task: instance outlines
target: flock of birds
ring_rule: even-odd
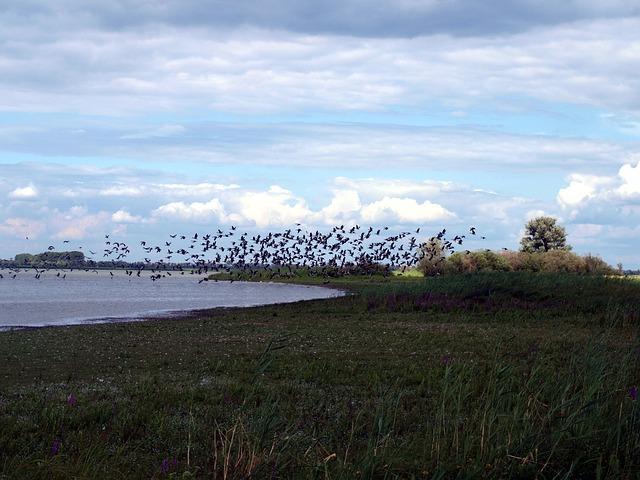
[[[327,233],[317,231],[305,231],[300,224],[280,232],[252,235],[241,233],[235,225],[224,231],[219,229],[212,233],[187,235],[172,234],[160,243],[141,241],[134,246],[105,235],[103,251],[89,251],[90,256],[85,256],[82,268],[88,271],[109,270],[109,275],[114,276],[114,271],[137,277],[148,274],[153,281],[167,276],[191,274],[203,276],[199,281],[207,281],[215,272],[227,272],[231,281],[257,277],[268,280],[277,277],[289,277],[301,274],[324,276],[327,282],[330,277],[359,273],[363,274],[380,273],[389,274],[393,271],[415,268],[426,258],[430,261],[441,261],[466,239],[465,235],[457,235],[450,239],[446,237],[446,228],[424,241],[419,240],[420,229],[391,234],[388,227],[335,226]],[[40,262],[30,267],[10,267],[8,274],[14,278],[19,271],[30,271],[37,279],[44,273],[55,268],[57,277],[65,278],[66,270],[60,267],[60,255],[52,255],[56,248],[52,245],[48,250],[57,263],[46,264],[47,252],[40,254]],[[129,261],[134,254],[145,260]],[[476,227],[471,227],[468,234],[476,235]]]

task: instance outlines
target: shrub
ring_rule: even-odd
[[[454,274],[467,273],[475,271],[473,266],[471,260],[470,254],[457,252],[447,258],[443,265],[443,273],[448,274]]]
[[[612,275],[619,274],[619,271],[615,270],[613,267],[608,264],[598,256],[588,253],[583,257],[585,262],[585,269],[586,273],[603,274],[608,275]]]
[[[458,274],[497,271],[519,271],[594,274],[607,275],[614,275],[619,273],[599,257],[590,254],[581,256],[566,250],[556,250],[532,252],[512,251],[497,252],[485,250],[458,252],[451,255],[442,263],[438,272],[446,274]]]
[[[455,253],[448,257],[443,268],[443,273],[469,273],[495,271],[510,271],[512,268],[507,259],[493,251],[483,250],[461,253]]]
[[[551,250],[542,254],[542,270],[548,272],[586,273],[586,263],[584,259],[578,255],[565,250]]]
[[[484,251],[476,251],[471,253],[472,261],[475,261],[477,271],[508,271],[513,270],[505,258],[490,250],[486,250]]]

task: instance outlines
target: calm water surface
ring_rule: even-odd
[[[323,287],[267,283],[198,281],[203,278],[191,275],[174,275],[153,281],[148,277],[131,277],[122,272],[115,273],[113,277],[107,271],[93,272],[61,272],[60,278],[52,271],[44,273],[37,280],[31,272],[21,272],[13,278],[5,273],[0,281],[0,329],[23,327],[35,327],[116,321],[130,321],[153,317],[174,315],[192,310],[222,307],[242,307],[335,297],[344,293]]]

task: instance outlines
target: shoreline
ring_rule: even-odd
[[[337,298],[353,294],[346,289],[336,286],[278,282],[256,282],[220,280],[218,282],[233,283],[273,285],[294,286],[313,288],[319,287],[325,290],[332,290],[332,294],[325,297],[305,298],[293,300],[242,305],[224,305],[208,307],[203,307],[153,310],[136,313],[117,315],[96,316],[65,319],[59,322],[44,324],[0,325],[0,332],[31,330],[49,328],[87,326],[97,325],[131,323],[172,320],[191,319],[203,314],[209,314],[215,311],[226,311],[237,309],[257,308],[267,306],[291,304],[301,302]]]

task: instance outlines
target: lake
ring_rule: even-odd
[[[53,326],[120,321],[133,321],[166,316],[175,316],[188,311],[221,307],[244,307],[336,297],[345,293],[324,287],[270,283],[214,281],[202,281],[202,276],[173,274],[154,281],[149,277],[127,276],[124,271],[114,272],[113,276],[107,271],[61,271],[59,276],[55,271],[48,271],[35,278],[34,271],[21,271],[15,277],[4,269],[0,284],[0,329]]]

